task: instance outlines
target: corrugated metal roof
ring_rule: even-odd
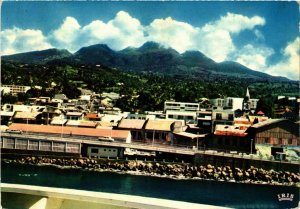
[[[16,119],[29,119],[33,120],[36,119],[37,116],[41,114],[41,112],[16,112],[16,115],[13,117]]]
[[[82,127],[92,127],[94,128],[99,124],[93,121],[80,121],[79,126]]]
[[[269,125],[283,121],[287,120],[285,119],[268,119],[268,120],[261,122],[255,124],[250,127],[257,128],[258,128]]]
[[[80,122],[79,120],[68,120],[68,123],[67,121],[66,126],[79,126]]]
[[[92,119],[96,119],[100,118],[97,113],[87,113],[85,117],[86,118]]]
[[[240,136],[245,136],[247,135],[246,130],[247,129],[241,129],[241,127],[239,126],[222,125],[216,125],[216,126],[214,134],[217,135],[223,135]]]
[[[76,127],[60,126],[42,125],[24,124],[14,123],[8,127],[10,128],[8,129],[15,130],[20,130],[24,131],[40,133],[45,133],[60,134],[62,133],[68,135],[72,133],[72,135],[91,136],[97,137],[104,136],[116,138],[121,138],[125,139],[126,138],[130,135],[130,131],[124,130],[116,130],[102,129],[80,128]]]
[[[133,119],[122,119],[118,126],[118,128],[136,129],[142,129],[146,121],[147,120]]]
[[[174,124],[174,121],[162,120],[149,120],[146,125],[145,129],[148,130],[152,130],[167,131],[171,131],[171,126],[173,122]]]

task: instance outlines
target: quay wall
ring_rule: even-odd
[[[287,162],[285,161],[273,161],[258,159],[252,159],[233,156],[231,157],[227,156],[223,156],[204,154],[200,154],[196,153],[194,157],[194,164],[197,165],[208,165],[208,164],[216,166],[230,166],[231,168],[235,168],[248,169],[252,166],[257,168],[261,168],[267,170],[283,171],[298,172],[300,171],[300,164]]]

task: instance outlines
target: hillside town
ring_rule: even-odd
[[[122,95],[113,92],[98,94],[86,89],[80,89],[81,93],[80,97],[76,99],[69,99],[63,94],[56,94],[53,98],[47,97],[29,98],[30,103],[2,104],[1,109],[1,150],[5,153],[18,152],[16,153],[39,154],[68,155],[102,158],[146,157],[153,158],[168,158],[172,160],[185,159],[183,151],[189,151],[192,155],[200,151],[208,153],[226,153],[235,156],[248,156],[255,158],[269,160],[298,161],[300,151],[298,147],[300,143],[299,136],[299,115],[289,109],[299,105],[300,98],[279,96],[278,100],[287,100],[291,106],[275,109],[276,119],[267,117],[262,110],[257,109],[258,99],[251,98],[251,93],[247,87],[244,98],[235,98],[231,97],[210,99],[204,98],[198,103],[189,103],[177,101],[165,101],[163,110],[139,112],[125,112],[115,106],[116,102]],[[29,90],[30,86],[1,85],[1,92],[13,95],[24,93]],[[166,155],[165,150],[170,148],[175,149]]]

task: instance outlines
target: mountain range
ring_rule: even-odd
[[[99,44],[81,48],[73,54],[66,50],[52,49],[15,54],[14,55],[2,56],[2,61],[10,61],[31,64],[57,64],[80,65],[100,65],[121,70],[141,72],[149,72],[175,76],[184,76],[196,79],[204,79],[213,80],[217,77],[242,78],[248,78],[258,80],[281,81],[288,81],[288,79],[283,77],[277,77],[264,73],[252,70],[236,62],[228,61],[217,63],[199,51],[187,51],[181,54],[171,48],[166,48],[155,42],[147,42],[138,48],[129,47],[119,51],[113,50],[104,44]]]

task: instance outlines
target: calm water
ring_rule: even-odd
[[[278,186],[242,184],[223,182],[192,180],[175,180],[163,178],[143,176],[138,176],[123,174],[119,174],[108,172],[96,172],[76,170],[61,169],[53,167],[26,165],[18,165],[2,163],[2,182],[6,183],[25,184],[86,190],[135,195],[160,198],[183,201],[206,204],[216,205],[237,208],[289,208],[298,206],[299,197],[299,188],[292,187]],[[285,193],[294,194],[294,198],[293,202],[287,201],[278,202],[277,194]]]

